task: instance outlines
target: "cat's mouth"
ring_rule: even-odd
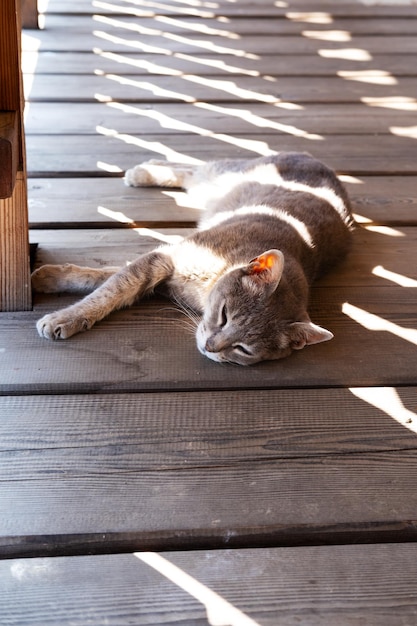
[[[218,363],[222,363],[227,362],[227,359],[223,356],[221,352],[210,351],[206,349],[207,341],[207,335],[205,326],[203,321],[201,321],[197,328],[196,335],[196,339],[197,347],[200,353],[210,359]]]
[[[233,359],[226,355],[224,350],[217,351],[208,348],[208,344],[210,344],[210,339],[207,335],[206,327],[202,320],[197,328],[196,337],[197,348],[202,355],[217,363],[228,363],[236,365],[248,365],[248,362],[243,362],[237,358]],[[226,350],[227,353],[231,351]]]

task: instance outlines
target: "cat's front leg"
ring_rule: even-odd
[[[144,255],[125,268],[114,274],[92,293],[86,296],[80,301],[60,311],[46,315],[38,321],[37,328],[39,335],[48,339],[66,339],[79,332],[87,330],[97,322],[103,319],[113,311],[133,304],[136,299],[153,290],[156,285],[167,279],[172,275],[174,267],[170,255],[159,251],[155,251]]]
[[[168,187],[183,188],[187,186],[187,183],[193,175],[198,166],[190,164],[171,163],[167,161],[157,160],[149,160],[126,171],[124,179],[126,185],[135,187],[152,186]]]

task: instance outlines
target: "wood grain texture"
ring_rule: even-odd
[[[36,266],[48,263],[57,264],[72,263],[97,267],[108,265],[123,266],[138,256],[155,248],[163,241],[168,242],[178,236],[187,236],[193,229],[167,229],[163,228],[125,229],[104,229],[95,230],[71,229],[64,231],[48,230],[50,231],[37,230],[32,233],[32,238],[38,245]],[[347,287],[394,287],[403,282],[411,287],[417,279],[417,266],[416,253],[417,245],[415,228],[374,228],[370,230],[358,227],[354,233],[352,250],[346,260],[331,271],[316,285],[336,287],[343,285]],[[383,267],[393,273],[385,275],[374,271],[375,267]]]
[[[126,187],[120,177],[96,178],[83,177],[82,181],[72,178],[32,178],[28,180],[29,214],[32,229],[47,228],[71,227],[81,228],[86,225],[111,228],[126,225],[132,220],[143,226],[154,227],[187,225],[194,226],[201,216],[201,211],[191,205],[185,193],[179,190],[143,189]],[[351,198],[354,212],[358,217],[376,224],[398,226],[415,225],[417,220],[417,177],[413,176],[369,176],[360,176],[345,184]],[[111,236],[106,242],[112,243]]]
[[[314,10],[304,16],[292,15],[288,10],[289,15],[264,18],[239,16],[223,22],[216,17],[204,19],[204,23],[198,18],[185,15],[177,18],[161,18],[160,16],[143,18],[139,22],[136,16],[104,16],[95,14],[90,16],[71,14],[67,15],[64,24],[61,15],[47,14],[44,19],[44,27],[47,31],[52,29],[63,32],[72,32],[76,35],[83,33],[91,33],[99,28],[105,28],[110,32],[136,32],[140,34],[151,34],[157,37],[169,33],[177,33],[193,35],[210,35],[214,41],[233,39],[238,36],[267,35],[279,36],[302,35],[303,31],[313,30],[318,37],[321,33],[324,39],[328,32],[345,31],[346,35],[383,35],[388,37],[395,35],[415,35],[415,21],[406,17],[391,18],[374,15],[372,19],[341,17],[335,17],[331,20],[325,16],[317,16],[314,22]]]
[[[17,315],[2,315],[2,354],[0,392],[4,394],[92,392],[106,391],[181,390],[241,388],[284,388],[416,384],[417,360],[413,330],[416,323],[415,295],[411,289],[381,286],[365,287],[318,287],[313,290],[310,311],[312,319],[332,331],[336,337],[330,342],[308,348],[283,361],[267,362],[248,369],[228,364],[221,368],[199,354],[187,319],[168,302],[155,299],[136,307],[113,314],[90,331],[61,342],[50,342],[40,339],[35,330],[35,321],[44,314],[73,302],[75,297],[36,297],[34,312]],[[342,313],[342,308],[350,313]]]
[[[219,133],[223,133],[227,122],[228,133],[259,134],[262,129],[281,135],[305,137],[310,140],[311,151],[315,150],[316,142],[330,135],[392,135],[392,128],[398,128],[398,110],[356,103],[346,104],[313,104],[289,111],[273,104],[245,103],[244,108],[239,104],[222,103],[209,105],[202,103],[141,103],[133,102],[129,104],[81,102],[66,103],[34,102],[29,106],[26,118],[26,130],[27,134],[96,135],[98,126],[115,129],[120,133],[160,135]],[[416,116],[415,111],[409,110],[401,113],[401,124],[412,126]]]
[[[133,74],[171,74],[176,75],[197,73],[201,75],[226,75],[232,73],[238,76],[246,75],[293,76],[324,76],[335,75],[340,71],[353,71],[358,70],[356,59],[343,58],[343,54],[323,56],[319,55],[303,54],[293,55],[289,64],[287,55],[266,54],[261,57],[255,55],[244,59],[244,63],[239,59],[225,59],[217,54],[202,51],[198,56],[183,54],[175,55],[138,53],[133,49],[126,53],[120,54],[103,51],[94,53],[69,51],[64,54],[50,51],[37,53],[35,68],[38,74],[55,74],[58,62],[61,74],[92,74],[96,70],[103,73],[128,75]],[[360,71],[369,72],[381,76],[381,70],[388,75],[385,81],[389,82],[389,76],[416,76],[414,55],[398,53],[392,54],[364,55],[360,63]],[[22,57],[23,71],[28,74],[34,74],[34,59],[32,50],[23,50]]]
[[[217,615],[235,617],[234,624],[246,622],[263,626],[321,626],[333,624],[348,626],[355,623],[367,626],[390,626],[394,623],[405,626],[414,622],[417,611],[417,601],[415,585],[417,555],[415,546],[408,544],[393,545],[316,547],[162,553],[154,556],[113,555],[90,557],[3,561],[0,565],[0,583],[5,592],[1,599],[2,613],[8,623],[23,626],[42,626],[47,622],[68,626],[74,623],[98,626],[105,622],[111,626],[126,626],[133,623],[155,625],[207,625]],[[179,576],[184,572],[203,587],[191,588],[185,587]],[[171,579],[167,577],[169,564],[176,566],[178,574]],[[371,583],[377,571],[379,582],[378,587]],[[390,562],[392,567],[381,568],[381,564]]]
[[[129,465],[128,469],[100,471],[90,458],[90,467],[77,475],[41,475],[28,480],[4,479],[2,483],[2,513],[0,523],[0,554],[5,557],[32,550],[32,555],[68,554],[77,547],[86,550],[90,540],[92,550],[115,551],[124,540],[128,550],[234,547],[258,547],[262,545],[306,545],[325,541],[326,533],[329,542],[334,543],[348,540],[377,541],[379,532],[385,540],[405,540],[416,539],[417,527],[415,523],[417,450],[334,455],[246,463],[242,461],[232,464],[151,471]]]
[[[233,156],[253,157],[279,150],[309,150],[347,178],[356,214],[368,228],[357,230],[351,257],[312,290],[311,317],[336,333],[333,341],[307,349],[284,361],[243,368],[213,364],[197,352],[189,319],[160,297],[113,315],[87,334],[51,344],[38,338],[33,324],[42,314],[75,301],[71,296],[36,296],[33,312],[0,314],[0,557],[104,554],[108,556],[0,561],[0,614],[17,626],[76,623],[94,625],[231,623],[224,611],[216,614],[153,568],[127,553],[137,550],[187,550],[163,555],[261,626],[385,626],[414,624],[417,615],[416,572],[417,381],[415,284],[417,279],[416,246],[415,36],[417,7],[327,0],[318,3],[245,0],[209,3],[49,0],[44,31],[25,37],[24,68],[32,87],[28,109],[31,217],[38,262],[120,263],[192,225],[199,216],[181,191],[124,188],[121,178],[124,169],[147,158],[206,159]]]
[[[60,38],[49,31],[39,31],[34,39],[27,39],[23,42],[25,50],[56,51],[64,51],[70,48],[73,52],[88,51],[98,48],[102,50],[121,53],[138,52],[162,54],[179,53],[191,54],[217,52],[230,59],[238,60],[246,55],[283,54],[289,56],[293,54],[316,54],[320,49],[335,50],[340,49],[340,41],[318,35],[300,37],[293,35],[278,37],[274,35],[246,35],[239,39],[212,38],[204,33],[186,33],[184,36],[161,32],[157,34],[136,33],[126,29],[119,29],[117,33],[106,25],[98,25],[92,32],[73,33],[63,29]],[[369,36],[363,35],[353,35],[344,40],[352,48],[365,50],[370,54],[387,54],[387,38],[382,35]],[[417,43],[413,35],[394,35],[389,37],[390,51],[393,53],[414,55],[417,50]]]
[[[0,311],[24,311],[31,309],[31,293],[28,233],[27,198],[26,181],[23,172],[18,171],[12,197],[0,200]]]
[[[32,76],[26,74],[24,78],[26,98],[31,102],[47,101],[56,102],[116,101],[121,102],[186,102],[190,103],[202,101],[213,103],[233,102],[238,103],[242,101],[277,104],[284,102],[291,102],[296,104],[311,103],[333,103],[337,104],[361,102],[362,98],[376,99],[397,97],[399,92],[404,99],[414,98],[417,88],[417,77],[398,77],[393,84],[387,84],[360,80],[360,75],[349,79],[342,77],[279,77],[274,81],[266,80],[262,77],[244,76],[231,80],[228,76],[214,77],[205,77],[190,75],[174,76],[160,75],[156,81],[153,76],[133,75],[126,77],[122,75],[109,76],[63,75],[39,75],[33,80]]]
[[[59,480],[64,477],[77,479],[94,471],[99,474],[188,469],[226,467],[242,463],[247,464],[335,455],[411,451],[417,449],[416,420],[411,417],[416,408],[417,394],[415,387],[394,389],[380,388],[379,393],[385,402],[376,401],[371,389],[300,389],[296,395],[292,390],[270,390],[260,393],[255,390],[186,393],[182,392],[169,393],[25,396],[0,397],[2,420],[0,424],[0,475],[2,480],[20,481],[50,477]],[[387,401],[389,397],[398,399],[396,407]]]
[[[27,136],[29,176],[107,176],[112,173],[119,176],[127,169],[140,162],[152,158],[166,158],[183,162],[197,162],[216,159],[220,155],[225,158],[253,158],[278,151],[314,151],[314,155],[339,172],[355,176],[376,175],[417,175],[417,163],[415,159],[416,141],[410,137],[362,135],[359,142],[355,136],[328,136],[325,141],[312,142],[304,138],[262,133],[254,135],[203,134],[168,135],[164,137],[157,135],[138,136],[133,133],[128,135],[115,133],[109,128],[109,135],[101,134],[94,136]],[[363,144],[367,145],[367,151],[363,151]]]
[[[245,16],[262,16],[269,17],[273,15],[284,16],[288,13],[288,5],[272,4],[268,1],[240,0],[239,4],[233,4],[226,1],[218,2],[213,6],[198,8],[183,6],[179,3],[172,4],[166,3],[153,7],[129,6],[122,0],[113,0],[110,7],[104,6],[99,8],[101,13],[128,14],[138,17],[152,17],[156,14],[160,15],[169,14],[167,15],[193,16],[211,18],[216,15],[231,16],[240,15]],[[375,5],[378,5],[378,15],[388,17],[417,17],[417,11],[415,6],[394,4],[388,5],[382,0],[377,0],[371,5],[365,5],[357,1],[348,1],[336,2],[332,0],[321,0],[314,5],[315,12],[323,12],[328,13],[332,16],[343,16],[349,18],[353,16],[370,17],[375,17]],[[61,13],[66,14],[74,12],[85,14],[94,14],[96,10],[93,0],[49,0],[48,9],[51,13]],[[291,7],[296,12],[311,12],[311,4],[306,0],[291,0]]]

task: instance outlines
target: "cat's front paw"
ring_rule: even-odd
[[[63,311],[59,311],[51,314],[46,315],[38,321],[36,325],[39,335],[44,338],[52,340],[66,339],[79,332],[87,330],[93,325],[86,318],[72,315],[69,310],[64,309]]]

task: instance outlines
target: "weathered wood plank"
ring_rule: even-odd
[[[113,227],[128,225],[131,220],[142,226],[152,226],[157,225],[174,226],[183,223],[194,226],[201,215],[201,211],[189,205],[189,201],[185,193],[179,190],[163,191],[150,188],[137,189],[125,186],[121,178],[90,178],[76,179],[72,178],[56,179],[29,179],[29,206],[31,227],[35,229],[53,227],[72,227],[81,228],[86,226],[93,227]],[[102,235],[98,233],[98,242]]]
[[[239,102],[243,101],[276,104],[281,102],[306,103],[354,103],[374,99],[391,98],[400,96],[404,101],[410,101],[417,91],[417,77],[401,77],[395,80],[394,84],[377,84],[370,82],[363,82],[362,76],[353,75],[353,79],[338,77],[282,77],[271,82],[260,77],[246,76],[232,80],[228,77],[203,77],[194,75],[170,76],[132,76],[126,77],[119,75],[92,76],[80,75],[36,75],[34,79],[31,75],[25,74],[26,98],[31,102],[47,101],[54,102],[84,102],[88,101],[147,102]]]
[[[172,33],[163,33],[159,35],[133,33],[125,30],[121,31],[98,25],[92,33],[79,33],[75,36],[71,31],[61,31],[58,38],[56,30],[48,31],[38,31],[35,36],[24,38],[23,45],[25,50],[45,52],[50,51],[91,51],[95,49],[117,52],[138,52],[162,54],[183,53],[217,53],[244,61],[245,56],[269,54],[313,54],[321,50],[340,51],[342,42],[343,48],[363,50],[366,58],[373,54],[387,54],[387,37],[379,35],[370,37],[365,35],[349,36],[341,42],[338,37],[334,40],[319,33],[315,35],[313,27],[309,29],[313,34],[301,37],[294,35],[278,37],[274,35],[246,35],[239,39],[227,39],[220,37],[213,41],[212,36],[205,34],[188,33],[182,36]],[[389,46],[392,54],[414,54],[417,50],[417,43],[414,36],[406,35],[394,35],[389,37]]]
[[[306,138],[294,137],[272,133],[246,136],[242,134],[235,135],[222,133],[171,135],[149,135],[143,137],[132,134],[119,134],[113,129],[102,129],[103,134],[96,136],[27,136],[27,150],[30,176],[107,176],[111,174],[120,176],[127,168],[151,158],[167,158],[174,161],[187,162],[197,162],[221,158],[251,158],[279,151],[309,151],[341,173],[357,176],[406,174],[413,175],[417,174],[416,141],[410,137],[388,136],[363,136],[359,137],[331,135],[324,141],[312,141]]]
[[[76,225],[80,228],[87,223],[102,227],[107,224],[110,226],[121,225],[121,220],[133,220],[144,226],[148,226],[187,222],[192,226],[200,218],[200,211],[189,205],[189,200],[184,192],[177,190],[141,189],[126,187],[120,178],[101,178],[99,183],[96,178],[83,178],[81,184],[79,179],[69,178],[32,178],[28,180],[29,204],[29,215],[32,228],[48,228],[53,226]],[[402,177],[373,176],[356,178],[351,182],[344,183],[351,197],[355,214],[372,222],[390,225],[415,224],[417,219],[417,178],[412,176]],[[104,233],[98,233],[98,244]],[[35,233],[33,237],[35,241],[39,235]],[[60,237],[55,233],[53,237]]]
[[[340,71],[355,71],[379,73],[379,80],[389,82],[391,76],[416,76],[415,56],[398,53],[392,55],[382,54],[374,56],[353,52],[342,54],[338,56],[300,55],[293,55],[289,64],[287,55],[269,55],[241,60],[226,59],[217,54],[202,53],[197,56],[183,54],[165,55],[138,53],[132,50],[127,53],[119,54],[97,50],[93,53],[83,52],[39,52],[35,58],[32,51],[23,51],[22,59],[23,71],[30,74],[35,71],[39,74],[55,74],[59,63],[59,74],[92,74],[96,69],[100,72],[114,74],[168,74],[179,75],[183,74],[214,75],[224,74],[242,75],[297,76],[334,75]],[[360,68],[358,68],[358,55],[360,58]]]
[[[36,230],[31,233],[32,241],[38,243],[37,258],[37,265],[48,263],[62,264],[67,262],[98,267],[109,265],[123,266],[141,254],[149,251],[163,242],[173,241],[179,236],[186,236],[192,229],[163,229],[154,227],[134,229],[116,229],[52,231]],[[326,277],[321,279],[320,285],[336,287],[341,285],[353,287],[369,286],[373,287],[394,285],[402,282],[417,283],[417,228],[377,228],[371,230],[359,228],[355,232],[352,250],[347,260],[336,268]],[[374,272],[374,267],[383,267],[398,276],[396,284],[394,275],[380,275]]]
[[[242,103],[163,103],[123,104],[115,102],[101,103],[32,102],[27,108],[25,126],[27,134],[96,134],[98,126],[116,129],[119,133],[152,134],[176,134],[204,132],[224,133],[226,119],[228,133],[259,134],[261,129],[279,134],[317,139],[333,134],[369,135],[374,134],[392,134],[392,128],[409,128],[411,133],[416,117],[416,112],[409,101],[410,110],[399,111],[400,101],[395,109],[356,103],[344,104],[310,104],[291,111],[274,104]]]
[[[100,13],[109,14],[128,14],[138,16],[170,15],[193,16],[211,18],[217,15],[226,16],[264,16],[269,17],[273,15],[281,16],[287,15],[289,11],[308,13],[312,12],[311,4],[306,0],[291,0],[290,8],[287,4],[278,4],[267,1],[261,2],[250,0],[241,0],[235,4],[228,2],[217,2],[215,6],[194,7],[187,3],[160,3],[156,6],[135,4],[126,6],[126,2],[122,0],[114,0],[109,4],[104,2],[97,8],[95,0],[49,0],[47,9],[49,13],[69,14],[73,13],[88,14],[96,13],[99,7]],[[375,17],[375,5],[378,5],[378,15],[389,17],[417,17],[416,7],[412,5],[393,3],[389,6],[385,1],[380,2],[376,1],[369,5],[354,1],[346,2],[336,2],[332,0],[321,0],[314,4],[313,13],[327,13],[331,16],[339,16],[350,17],[354,16],[369,17]]]
[[[203,22],[198,18],[185,15],[180,17],[144,17],[139,21],[137,17],[101,15],[96,10],[93,15],[67,15],[63,21],[62,15],[47,14],[43,21],[43,29],[50,30],[72,32],[76,35],[105,27],[108,32],[116,30],[120,32],[135,32],[139,34],[159,35],[169,33],[211,35],[216,42],[221,37],[227,40],[248,35],[273,35],[277,36],[290,35],[301,35],[305,32],[323,33],[323,39],[336,37],[338,32],[341,41],[348,41],[351,35],[383,35],[387,36],[400,35],[414,35],[416,30],[415,20],[408,17],[388,18],[377,14],[369,18],[332,17],[328,14],[319,16],[314,10],[303,17],[296,13],[291,18],[291,10],[286,15],[276,16],[270,15],[264,18],[239,16],[223,22],[214,17],[206,18]],[[271,6],[273,14],[273,3]]]
[[[393,285],[392,281],[382,280],[385,284],[377,287],[317,287],[313,290],[310,311],[313,321],[326,327],[336,335],[332,341],[305,349],[282,361],[264,363],[251,368],[235,366],[219,366],[199,354],[187,319],[169,303],[156,299],[125,311],[115,313],[88,332],[61,342],[49,342],[40,338],[35,331],[35,321],[45,313],[73,302],[73,297],[37,297],[33,313],[1,314],[2,346],[0,393],[5,394],[98,392],[102,391],[181,390],[241,388],[245,389],[310,387],[415,385],[417,381],[417,352],[415,348],[415,331],[416,319],[415,296],[411,289]]]
[[[121,626],[143,623],[155,626],[181,624],[208,624],[217,615],[231,624],[261,624],[265,626],[322,626],[326,624],[376,626],[413,623],[417,613],[416,579],[417,547],[412,544],[383,544],[371,546],[339,546],[245,550],[205,551],[134,555],[127,554],[48,559],[3,561],[0,565],[0,583],[4,591],[1,602],[5,622],[22,626],[42,626],[52,620],[63,626],[74,624],[100,626],[104,623]]]
[[[93,470],[98,474],[173,470],[267,462],[286,459],[320,457],[326,455],[417,450],[417,416],[416,412],[417,388],[398,388],[322,389],[289,390],[201,392],[189,393],[105,394],[89,395],[0,397],[1,422],[0,427],[0,480],[19,481],[83,477]]]
[[[205,547],[258,547],[262,545],[310,544],[324,538],[334,542],[343,538],[376,540],[381,530],[399,541],[417,537],[417,528],[413,521],[417,503],[415,484],[417,472],[417,454],[415,450],[287,459],[258,463],[238,463],[219,467],[166,470],[162,473],[131,468],[127,471],[97,471],[93,459],[90,470],[77,476],[43,476],[33,480],[3,479],[2,484],[2,514],[0,522],[0,553],[4,556],[66,554],[82,549],[96,551],[99,544],[107,550],[123,549],[157,550]]]

